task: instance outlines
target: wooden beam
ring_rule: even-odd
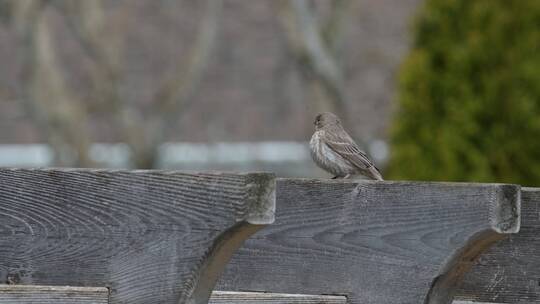
[[[16,285],[0,285],[0,303],[5,304],[21,304],[25,303],[38,304],[108,304],[109,289],[103,287],[81,287],[59,286]]]
[[[347,295],[349,303],[375,304],[418,303],[451,303],[455,291],[463,276],[477,257],[494,243],[519,230],[520,212],[520,187],[515,185],[406,182],[336,181],[299,179],[280,179],[277,183],[277,206],[276,223],[261,231],[248,240],[233,258],[216,287],[221,290],[251,290],[284,293],[323,294]]]
[[[101,286],[110,288],[110,303],[206,303],[217,278],[233,253],[247,237],[274,220],[275,186],[273,175],[261,173],[234,174],[220,173],[188,173],[173,171],[144,171],[57,169],[0,169],[0,282],[15,284]]]
[[[346,304],[348,299],[344,296],[318,295],[292,294],[271,293],[255,292],[241,292],[219,291],[213,291],[209,304],[263,304],[267,303],[272,304]]]
[[[540,188],[522,188],[522,218],[520,232],[498,243],[484,253],[466,276],[458,294],[459,298],[482,302],[517,303],[540,303]]]
[[[7,304],[19,304],[23,303],[42,304],[108,304],[109,289],[102,287],[84,287],[62,286],[17,285],[0,285],[0,303]],[[213,291],[209,303],[212,304],[262,304],[266,303],[277,304],[346,304],[348,299],[344,296],[320,295],[289,294],[254,292],[243,292]],[[464,301],[454,301],[454,304],[492,304]]]
[[[454,304],[505,304],[503,303],[483,302],[470,301],[464,300],[466,301],[455,300],[451,303]]]

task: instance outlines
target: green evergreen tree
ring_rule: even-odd
[[[399,104],[392,129],[392,155],[387,172],[388,178],[398,179],[494,182],[506,182],[540,186],[540,1],[512,0],[428,0],[421,9],[415,24],[412,49],[400,71],[398,96]]]

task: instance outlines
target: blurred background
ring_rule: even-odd
[[[0,166],[39,167],[46,166],[179,169],[194,170],[274,171],[279,176],[306,177],[330,177],[311,162],[307,144],[313,131],[313,118],[320,111],[336,112],[353,137],[372,157],[387,179],[508,182],[539,186],[540,182],[540,1],[472,0],[293,0],[289,1],[193,0],[103,0],[81,1],[57,0],[0,0]]]

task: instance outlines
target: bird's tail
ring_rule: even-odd
[[[382,181],[384,180],[381,173],[380,172],[375,166],[371,166],[370,168],[369,166],[369,172],[371,176],[374,180]]]

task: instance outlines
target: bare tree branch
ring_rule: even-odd
[[[20,51],[18,60],[20,64],[20,84],[18,94],[22,101],[27,111],[37,125],[39,130],[45,133],[45,137],[49,138],[46,118],[34,105],[30,88],[33,82],[36,63],[35,33],[36,33],[38,20],[41,16],[44,6],[44,1],[20,0],[22,1],[11,2],[10,12],[12,25],[15,31]]]
[[[344,38],[346,21],[350,12],[351,0],[334,0],[329,2],[330,6],[331,6],[329,15],[322,26],[321,33],[324,41],[333,57],[336,58],[337,63],[341,66],[340,61],[339,63],[342,53],[343,40]]]
[[[294,10],[297,24],[304,47],[312,62],[313,67],[317,73],[334,87],[340,87],[342,82],[342,76],[333,58],[328,51],[322,38],[317,21],[314,10],[308,6],[307,0],[293,0],[291,4]]]
[[[86,113],[84,107],[77,100],[66,85],[54,51],[50,27],[43,12],[46,7],[46,1],[19,1],[14,7],[15,25],[23,52],[22,70],[23,88],[21,96],[27,108],[41,128],[46,130],[47,139],[56,152],[56,162],[60,165],[68,165],[91,166],[95,165],[88,156],[89,138],[86,129]]]
[[[190,52],[187,62],[184,62],[184,58],[180,58],[180,62],[178,62],[172,76],[164,81],[155,95],[153,104],[158,105],[163,113],[170,113],[169,116],[177,116],[182,109],[186,106],[189,100],[198,87],[208,63],[210,57],[216,47],[217,35],[221,18],[221,13],[223,4],[222,0],[208,0],[206,3],[205,13],[199,24],[199,31],[193,47]]]
[[[155,166],[158,151],[157,150],[158,145],[164,141],[167,131],[173,129],[177,121],[180,119],[182,111],[189,106],[191,99],[198,88],[202,79],[210,58],[216,47],[219,27],[223,3],[222,0],[207,0],[204,15],[199,24],[199,28],[195,42],[187,58],[187,63],[183,57],[174,66],[172,76],[164,80],[154,96],[152,103],[156,107],[152,116],[146,123],[151,130],[151,136],[152,142],[148,144],[155,148],[152,152],[152,166]]]
[[[123,40],[106,23],[104,4],[102,0],[76,1],[42,0],[18,0],[14,6],[13,13],[24,56],[22,78],[25,84],[21,94],[34,118],[47,133],[47,137],[59,160],[63,160],[63,165],[93,166],[88,154],[90,136],[86,127],[87,110],[78,99],[83,97],[77,95],[68,85],[65,78],[65,72],[57,58],[50,27],[43,13],[46,7],[52,7],[62,15],[69,30],[86,56],[94,64],[87,66],[93,89],[92,97],[100,101],[98,105],[102,113],[109,113],[117,124],[119,133],[131,150],[131,163],[137,168],[153,168],[157,163],[158,147],[165,139],[166,131],[173,127],[199,86],[212,53],[215,49],[222,8],[222,0],[207,0],[204,15],[200,22],[196,40],[187,57],[181,59],[173,65],[172,76],[165,79],[153,99],[152,113],[143,115],[143,110],[135,104],[126,100],[120,95]]]
[[[100,97],[98,103],[104,112],[110,111],[111,103],[114,103],[116,107],[121,107],[122,100],[118,95],[117,89],[120,75],[119,71],[121,64],[121,58],[122,40],[115,37],[111,30],[107,31],[104,14],[103,0],[94,0],[90,1],[54,1],[53,4],[65,19],[69,29],[85,53],[95,64],[89,66],[90,70],[89,74],[96,94]]]
[[[326,106],[319,106],[319,109],[334,111],[343,116],[346,111],[347,102],[345,93],[343,72],[335,56],[340,33],[331,31],[342,31],[341,21],[346,5],[346,0],[338,0],[333,9],[328,22],[323,26],[317,17],[316,12],[308,0],[293,0],[288,2],[286,7],[282,12],[282,18],[289,47],[297,60],[305,70],[304,74],[307,79],[312,79],[316,82],[313,86],[316,95],[327,95],[321,99],[326,100]]]
[[[152,168],[156,162],[158,142],[154,138],[155,127],[151,126],[149,122],[145,120],[141,110],[134,104],[127,101],[119,95],[120,80],[121,52],[123,48],[121,40],[110,33],[106,33],[107,27],[105,23],[103,2],[98,0],[90,1],[63,1],[55,2],[55,5],[64,16],[70,29],[86,54],[94,63],[89,73],[96,90],[95,95],[100,99],[98,105],[103,113],[109,113],[116,123],[119,132],[131,151],[131,163],[138,168]]]
[[[159,144],[164,140],[166,132],[178,119],[182,110],[198,87],[204,73],[208,61],[215,47],[217,33],[222,7],[222,0],[207,0],[205,14],[200,23],[198,35],[187,61],[183,58],[176,64],[171,77],[164,80],[153,99],[154,108],[151,114],[145,117],[141,109],[125,100],[120,96],[118,91],[120,84],[120,55],[122,47],[119,39],[104,38],[104,33],[106,28],[103,11],[103,5],[101,0],[90,1],[63,1],[55,2],[55,6],[62,12],[72,32],[86,54],[94,63],[91,77],[101,99],[102,111],[111,113],[118,125],[123,138],[132,151],[132,163],[138,168],[150,168],[156,165]]]

